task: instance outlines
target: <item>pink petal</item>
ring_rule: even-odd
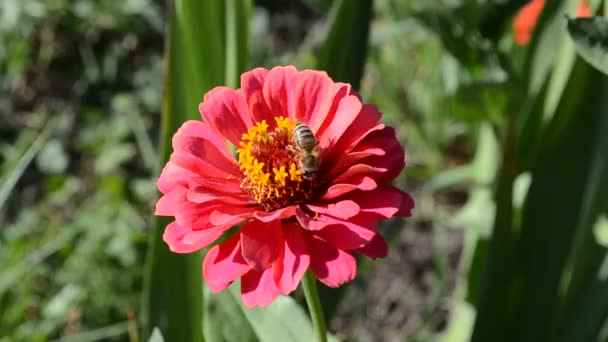
[[[327,128],[330,124],[334,122],[339,104],[343,98],[351,94],[351,85],[347,83],[342,83],[338,82],[334,84],[334,94],[332,102],[327,114],[323,120],[317,120],[311,128],[315,131],[318,137],[323,137]],[[315,126],[319,124],[319,127]]]
[[[338,218],[343,219],[347,219],[356,215],[359,213],[359,206],[356,202],[349,200],[345,200],[334,203],[327,204],[321,205],[306,205],[306,207],[314,212],[322,214],[326,214]]]
[[[404,217],[409,217],[414,206],[413,200],[409,194],[391,186],[387,186],[370,191],[362,192],[357,192],[350,195],[348,198],[358,203],[361,209],[361,212],[377,214],[379,216],[383,218],[390,218],[398,214]]]
[[[250,113],[242,93],[227,87],[216,87],[205,95],[204,102],[199,105],[199,110],[205,123],[211,126],[221,135],[227,139],[236,146],[238,146],[243,134],[247,132],[247,129],[253,125]]]
[[[376,235],[369,244],[363,247],[356,250],[356,251],[369,257],[374,260],[378,258],[384,258],[387,256],[388,250],[387,244],[382,236],[378,234]]]
[[[394,148],[392,145],[400,145],[396,135],[396,131],[391,127],[380,125],[378,125],[368,132],[358,143],[354,145],[352,152],[373,152],[370,154],[381,156],[386,155],[388,151]],[[386,147],[391,144],[391,148]]]
[[[363,164],[358,164],[353,166],[352,166],[337,177],[332,181],[333,184],[352,183],[351,179],[355,179],[357,180],[363,177],[368,177],[373,179],[377,179],[390,170],[388,168],[380,167],[374,167],[369,165]]]
[[[214,166],[210,160],[205,160],[188,153],[181,150],[175,150],[170,157],[170,162],[182,168],[191,172],[198,177],[203,177],[213,179],[226,179],[239,177],[235,174],[229,173]]]
[[[227,182],[221,183],[216,179],[203,179],[204,183],[200,184],[196,183],[193,183],[189,190],[189,200],[194,202],[198,202],[198,196],[205,196],[208,194],[214,195],[237,196],[247,196],[246,192],[244,192],[239,183],[231,182]]]
[[[285,241],[282,272],[277,272],[280,267],[275,267],[275,281],[282,294],[287,295],[296,289],[302,278],[310,263],[310,257],[304,233],[299,225],[294,223],[289,223],[284,225],[283,230]]]
[[[380,144],[383,148],[385,152],[383,155],[375,156],[371,156],[358,161],[359,163],[368,165],[379,168],[387,169],[375,179],[381,183],[388,182],[397,177],[405,165],[405,156],[403,147],[399,143],[396,138],[394,129],[390,127],[386,127],[382,125],[378,125],[367,135],[354,144],[356,144],[353,150],[363,144],[367,144],[369,140],[379,136],[384,138],[374,143]],[[337,170],[334,168],[331,172],[327,172],[327,178],[333,178],[337,172],[342,173],[342,170]]]
[[[269,222],[277,220],[286,219],[291,217],[295,215],[296,210],[296,206],[292,205],[284,208],[279,209],[269,212],[261,211],[257,211],[253,214],[256,219],[263,222]]]
[[[213,144],[214,148],[221,152],[226,160],[233,162],[235,162],[235,158],[230,151],[223,137],[218,134],[212,127],[200,121],[190,120],[183,123],[177,133],[186,136],[195,137],[204,139]]]
[[[208,229],[192,231],[184,235],[182,242],[186,245],[198,245],[198,248],[195,250],[201,249],[207,246],[215,241],[222,235],[224,231],[229,230],[230,226],[224,227],[216,227]]]
[[[244,207],[225,205],[217,206],[213,211],[210,216],[210,222],[214,225],[236,224],[240,222],[246,218],[250,218],[255,210],[255,207]]]
[[[157,182],[157,186],[161,193],[165,194],[175,188],[179,186],[184,187],[188,187],[188,179],[191,179],[199,177],[199,175],[191,171],[187,170],[180,166],[169,160],[165,166],[164,166],[160,176]]]
[[[334,247],[345,250],[349,250],[361,248],[370,243],[373,238],[376,234],[375,232],[376,228],[372,229],[367,228],[356,225],[349,222],[345,222],[342,224],[338,224],[330,225],[316,232],[316,234],[322,238]]]
[[[263,68],[256,68],[241,75],[241,88],[254,122],[259,122],[265,119],[269,126],[269,130],[274,129],[275,124],[274,116],[266,104],[263,93],[263,88],[265,80],[268,75],[269,71]]]
[[[354,150],[358,145],[366,139],[373,135],[378,134],[384,135],[384,136],[388,142],[391,138],[389,130],[393,129],[393,137],[394,135],[394,129],[383,124],[379,124],[364,132],[357,137],[349,137],[349,139],[342,139],[349,143],[339,147],[344,148],[344,152],[350,152]],[[385,156],[389,153],[385,152]],[[386,146],[384,146],[384,147],[386,151]]]
[[[332,179],[336,177],[345,170],[352,166],[356,164],[363,163],[368,157],[375,156],[383,156],[386,154],[385,151],[379,148],[375,148],[371,150],[360,152],[352,152],[343,154],[339,159],[332,163],[324,163],[320,165],[319,173],[324,175],[328,179]]]
[[[180,133],[181,128],[173,137],[173,148],[176,153],[187,153],[197,158],[206,165],[223,173],[237,177],[241,175],[238,164],[237,163],[232,155],[228,157],[213,144],[208,140],[200,137],[188,136]]]
[[[212,203],[205,203],[199,204],[188,201],[185,197],[180,199],[174,207],[174,211],[176,220],[181,226],[188,227],[194,230],[199,230],[222,226],[232,226],[238,224],[250,215],[254,208],[241,207],[233,206],[229,204],[216,202]]]
[[[331,122],[320,138],[320,148],[325,149],[335,144],[353,122],[360,114],[362,107],[362,102],[355,96],[351,95],[343,98],[340,102],[335,115],[336,119]]]
[[[241,282],[241,289],[243,302],[248,308],[252,308],[257,305],[261,307],[264,307],[270,304],[273,300],[277,298],[280,292],[275,283],[273,277],[273,268],[268,268],[267,270],[261,271],[252,270],[243,276]]]
[[[187,227],[192,230],[200,230],[218,226],[211,223],[210,218],[211,213],[217,205],[196,204],[188,201],[184,195],[183,198],[179,198],[174,207],[174,214],[176,220],[180,226]]]
[[[356,259],[349,253],[335,248],[318,238],[314,237],[309,240],[309,244],[311,255],[311,268],[316,277],[325,284],[330,287],[337,287],[354,279],[356,275]]]
[[[308,124],[313,131],[323,122],[332,103],[334,92],[334,87],[333,82],[329,77],[325,71],[305,70],[298,74],[298,82],[296,90],[296,99],[295,116],[296,120]]]
[[[301,227],[307,230],[311,230],[312,231],[321,229],[329,224],[322,221],[317,220],[304,211],[301,207],[296,207],[296,218]],[[312,213],[316,216],[317,214]]]
[[[365,163],[376,166],[378,166],[365,161],[370,159],[373,156],[404,160],[404,151],[395,136],[395,132],[391,128],[387,127],[386,128],[372,132],[359,142],[352,150],[342,154],[332,163],[322,165],[321,171],[327,178],[331,179],[352,165],[360,163]]]
[[[401,205],[399,208],[399,216],[404,217],[411,217],[412,215],[412,210],[414,209],[415,205],[413,198],[407,193],[402,191],[401,193],[402,197]]]
[[[380,219],[377,215],[366,213],[361,213],[358,215],[345,220],[339,219],[326,215],[319,215],[317,220],[321,222],[325,222],[327,225],[315,233],[321,236],[327,234],[335,237],[339,240],[344,240],[333,244],[331,238],[323,239],[335,246],[342,249],[350,249],[362,247],[363,245],[368,243],[376,232],[378,227],[378,223]],[[345,247],[348,246],[352,246],[353,244],[360,244],[356,247]],[[333,226],[344,226],[345,228],[338,228]],[[345,243],[345,245],[340,245],[341,243]]]
[[[298,73],[297,69],[293,66],[278,66],[273,68],[272,68],[266,76],[263,87],[263,92],[264,100],[273,116],[282,116],[294,118],[294,111],[293,107]]]
[[[284,240],[280,221],[275,221],[268,223],[263,223],[259,221],[251,221],[240,228],[241,236],[241,242],[243,257],[254,270],[260,271],[271,267],[273,262],[283,253]]]
[[[200,173],[186,168],[192,166],[192,161],[197,158],[185,154],[185,159],[173,153],[170,158],[169,162],[164,167],[157,183],[158,188],[162,193],[166,193],[177,187],[193,188],[199,186],[219,192],[221,191],[225,193],[231,191],[235,194],[237,191],[244,192],[240,187],[241,178],[229,175],[227,176],[218,176],[214,177],[210,172]],[[195,168],[198,168],[195,160],[194,162]],[[187,164],[183,167],[181,164]]]
[[[156,204],[155,215],[160,216],[175,216],[174,209],[175,205],[180,202],[185,195],[187,191],[187,189],[180,187],[176,187],[161,197]]]
[[[163,235],[163,239],[167,244],[172,252],[179,253],[190,253],[206,247],[217,240],[229,227],[218,227],[210,229],[200,230],[194,231],[186,227],[182,227],[176,222],[171,222],[166,228]]]
[[[204,258],[203,267],[203,276],[212,291],[216,293],[222,290],[235,280],[247,273],[251,268],[244,259],[241,254],[240,241],[240,234],[235,233],[222,243],[211,248]]]
[[[328,140],[332,141],[331,148],[330,161],[338,155],[351,150],[354,142],[359,140],[371,131],[381,129],[377,127],[385,125],[377,125],[377,123],[380,119],[382,115],[374,105],[364,104],[362,107],[360,112],[348,127],[340,136],[331,137],[327,132],[324,134],[328,136]]]
[[[207,192],[220,195],[239,196],[247,196],[247,193],[241,188],[240,184],[241,180],[233,177],[223,178],[213,178],[208,175],[200,175],[193,177],[187,175],[183,175],[186,177],[186,186],[193,191],[193,196],[197,196],[194,193],[199,192]]]
[[[243,206],[251,204],[255,204],[249,198],[248,196],[244,194],[240,188],[238,188],[238,192],[234,193],[219,193],[210,191],[209,189],[201,186],[198,186],[187,191],[187,198],[190,202],[197,203],[216,203],[220,202],[237,206]],[[226,190],[227,189],[217,188],[218,191]]]
[[[352,191],[357,190],[367,191],[375,189],[377,187],[377,183],[372,178],[365,176],[352,178],[347,181],[350,183],[335,184],[330,186],[326,192],[321,198],[321,200],[328,200],[336,198],[342,195]]]

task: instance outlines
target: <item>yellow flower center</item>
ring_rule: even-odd
[[[293,135],[296,123],[290,119],[281,117],[275,117],[276,127],[273,131],[268,131],[269,126],[265,120],[258,122],[247,131],[242,137],[240,146],[237,150],[240,167],[244,176],[241,187],[247,190],[253,199],[267,210],[277,209],[291,204],[298,203],[308,200],[312,195],[314,182],[304,179],[297,165],[297,151]]]

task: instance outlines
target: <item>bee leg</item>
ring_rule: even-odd
[[[287,144],[286,149],[287,151],[293,154],[295,154],[299,153],[297,149],[297,148],[293,147],[295,146],[288,145]]]

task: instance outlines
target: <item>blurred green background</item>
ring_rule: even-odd
[[[169,250],[153,236],[160,234],[152,214],[158,194],[154,184],[172,131],[197,109],[189,107],[173,117],[161,116],[164,83],[172,86],[173,98],[163,104],[171,108],[202,99],[203,90],[222,83],[238,87],[238,74],[254,67],[293,64],[300,68],[322,68],[338,81],[348,81],[357,86],[365,102],[377,104],[406,147],[406,169],[395,183],[415,198],[416,208],[412,219],[389,221],[381,228],[391,247],[386,261],[361,260],[357,279],[339,290],[320,289],[331,333],[341,341],[608,341],[608,280],[606,250],[608,235],[608,79],[577,56],[563,14],[574,17],[581,0],[548,1],[540,16],[530,45],[515,45],[512,21],[526,1],[506,0],[256,0],[200,1],[120,0],[1,0],[0,11],[0,341],[146,341],[155,325],[166,340],[279,341],[278,331],[303,328],[277,320],[286,309],[293,321],[306,320],[301,292],[264,310],[246,311],[228,292],[214,297],[200,287],[200,255],[169,257],[181,267],[165,273],[172,266],[159,261]],[[164,307],[170,293],[193,307]],[[163,277],[182,276],[191,284],[164,285]],[[603,1],[588,1],[593,13],[602,12]],[[194,60],[192,75],[179,61]],[[201,298],[178,293],[182,285]]]

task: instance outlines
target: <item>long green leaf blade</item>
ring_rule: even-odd
[[[608,147],[608,102],[606,98],[608,84],[601,82],[602,99],[595,111],[599,117],[595,128],[588,133],[595,135],[595,143],[592,148],[591,157],[582,208],[579,218],[578,226],[567,266],[562,277],[562,292],[564,299],[559,311],[557,320],[554,325],[554,340],[568,341],[593,340],[598,335],[600,326],[606,318],[608,313],[608,277],[607,250],[605,245],[600,244],[601,237],[597,236],[598,230],[605,233],[608,229],[608,222],[603,215],[598,216],[599,212],[607,213],[608,209],[608,159],[607,151]]]
[[[528,341],[549,341],[552,327],[559,318],[556,314],[560,305],[560,282],[576,236],[582,231],[590,228],[583,217],[596,205],[593,198],[595,189],[588,188],[595,163],[591,157],[598,140],[600,119],[605,112],[598,107],[598,100],[601,96],[597,84],[599,74],[594,72],[579,60],[568,83],[565,94],[575,94],[580,90],[585,96],[565,96],[562,100],[548,133],[549,138],[545,140],[540,152],[538,161],[532,172],[533,179],[522,215],[521,234],[521,242],[517,267],[522,271],[518,284],[523,290],[513,304],[513,327],[520,327],[519,332],[514,336],[515,340]],[[564,196],[546,196],[557,188]],[[563,164],[564,156],[568,156],[568,163]]]
[[[49,119],[43,129],[37,134],[28,130],[22,132],[17,140],[16,145],[16,150],[0,167],[0,212],[4,207],[4,205],[9,198],[11,192],[26,169],[31,162],[38,153],[43,148],[47,141],[54,133],[58,126],[59,118]]]
[[[164,164],[168,159],[171,152],[171,137],[184,121],[191,119],[201,119],[197,109],[204,93],[213,87],[224,83],[225,77],[224,20],[224,3],[220,0],[199,1],[195,0],[176,0],[171,3],[170,29],[167,35],[165,77],[165,91],[163,103],[160,161]],[[200,254],[179,255],[170,252],[162,238],[164,228],[171,220],[167,218],[158,218],[151,236],[143,301],[143,339],[150,335],[152,327],[157,326],[168,341],[202,341],[202,308],[203,304]]]
[[[560,316],[564,286],[560,282],[568,272],[564,270],[576,249],[573,241],[580,240],[576,237],[589,229],[591,220],[584,217],[596,217],[599,197],[598,188],[592,184],[596,167],[601,164],[592,158],[604,131],[600,127],[607,112],[600,105],[602,87],[597,87],[601,76],[578,59],[564,93],[573,95],[563,97],[547,130],[538,154],[539,158],[532,168],[532,180],[523,209],[519,236],[510,241],[511,247],[506,249],[503,257],[505,261],[494,273],[502,276],[488,277],[487,281],[495,283],[484,295],[488,298],[494,298],[494,306],[480,306],[473,341],[553,341],[563,333]],[[549,196],[558,189],[560,196]],[[563,163],[566,155],[569,163]],[[580,92],[586,96],[575,96]]]
[[[359,89],[367,55],[369,32],[373,1],[371,0],[359,0],[355,1],[341,0],[336,0],[333,5],[331,23],[326,39],[321,48],[317,65],[319,69],[324,70],[332,77],[334,81],[346,82],[351,84],[354,89]]]
[[[249,19],[251,15],[251,0],[226,0],[225,7],[226,5],[225,15],[226,19],[225,23],[226,37],[226,71],[225,76],[226,84],[230,87],[235,88],[239,88],[239,76],[247,70],[249,53],[248,48],[249,26]]]

